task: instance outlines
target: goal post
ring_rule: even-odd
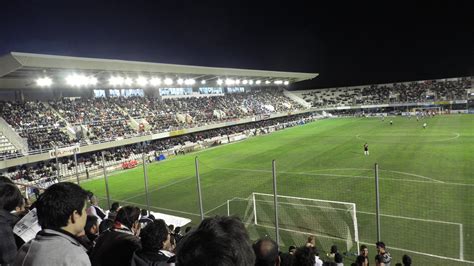
[[[357,252],[359,248],[359,235],[357,223],[356,204],[352,203],[344,202],[278,195],[278,230],[287,234],[299,234],[298,239],[302,239],[310,235],[315,235],[320,243],[324,243],[325,246],[336,243],[345,244],[348,251],[351,250]],[[254,192],[247,198],[235,198],[227,202],[227,213],[230,215],[238,215],[246,224],[261,228],[276,228],[275,215],[274,198],[273,194],[258,193]]]

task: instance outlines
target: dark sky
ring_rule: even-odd
[[[303,83],[296,87],[326,87],[474,75],[474,1],[451,1],[422,3],[394,1],[397,5],[380,1],[372,3],[361,1],[217,1],[213,2],[197,1],[83,1],[11,0],[2,2],[0,6],[0,55],[12,51],[95,57],[195,65],[308,72],[317,72],[321,75],[313,81]]]

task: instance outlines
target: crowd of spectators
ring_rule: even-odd
[[[361,246],[356,258],[348,256],[346,252],[340,253],[336,245],[331,246],[327,253],[321,251],[323,247],[317,245],[317,239],[310,235],[307,242],[300,247],[290,246],[286,253],[272,238],[264,237],[252,242],[244,225],[239,218],[231,216],[218,216],[206,218],[195,228],[188,227],[182,235],[180,228],[169,225],[162,219],[157,219],[146,210],[130,205],[121,207],[116,203],[112,204],[112,209],[107,213],[100,208],[94,200],[95,196],[75,184],[66,182],[54,184],[46,189],[31,207],[23,197],[20,191],[9,179],[0,178],[0,232],[2,239],[0,243],[0,265],[111,265],[115,266],[128,265],[140,266],[149,265],[235,265],[239,266],[260,265],[322,266],[327,265],[343,266],[346,259],[354,262],[349,265],[366,266],[372,261],[369,255],[367,246]],[[36,212],[35,218],[40,227],[39,231],[28,239],[21,239],[13,229],[21,218],[31,210]],[[375,243],[377,250],[374,261],[377,266],[389,266],[394,260],[383,241]],[[408,255],[404,255],[402,261],[405,266],[412,265],[412,260]]]
[[[433,80],[404,83],[373,85],[358,87],[351,87],[337,88],[321,89],[303,92],[301,95],[305,101],[312,103],[312,107],[326,107],[364,105],[384,104],[393,103],[409,103],[433,101],[466,100],[467,95],[466,90],[473,87],[471,78],[462,78],[454,80]]]

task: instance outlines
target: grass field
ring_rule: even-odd
[[[409,254],[414,260],[414,265],[470,265],[474,257],[474,115],[451,115],[425,119],[418,122],[413,118],[393,117],[393,125],[376,118],[347,118],[323,120],[248,139],[244,141],[174,158],[147,166],[150,183],[150,200],[154,211],[191,218],[196,225],[199,221],[194,159],[198,155],[205,215],[227,214],[226,201],[235,198],[248,198],[253,192],[272,193],[271,161],[276,159],[278,195],[282,195],[356,203],[357,209],[358,230],[361,243],[370,244],[370,257],[375,256],[374,244],[376,240],[374,163],[379,163],[380,177],[381,237],[394,257],[393,264],[400,262],[403,254]],[[113,201],[141,206],[145,204],[143,173],[142,166],[135,169],[111,174],[109,180],[110,195]],[[280,219],[286,230],[281,231],[282,250],[293,244],[302,244],[308,232],[318,235],[322,228],[291,228],[291,220],[311,222],[318,213],[286,208]],[[274,231],[270,226],[255,226],[242,210],[249,207],[249,201],[242,200],[239,207],[230,208],[248,224],[248,229],[253,239],[266,234],[274,237]],[[105,198],[105,186],[102,178],[82,183],[85,188]],[[318,247],[324,251],[329,250],[331,243],[336,242],[343,251],[347,248],[339,241],[325,238],[323,234],[318,237]],[[369,143],[370,155],[364,156],[362,147],[365,142]],[[422,129],[422,122],[427,122],[428,128]],[[355,258],[347,256],[346,263]],[[338,230],[327,225],[328,230]],[[332,221],[335,227],[339,221]]]

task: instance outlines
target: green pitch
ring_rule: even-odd
[[[414,260],[414,265],[468,265],[470,263],[444,259],[451,258],[474,262],[474,115],[453,115],[423,119],[396,117],[383,120],[376,118],[348,118],[323,120],[248,139],[244,141],[177,157],[148,165],[151,210],[189,218],[196,224],[200,221],[194,159],[198,155],[205,215],[227,215],[227,200],[249,197],[253,192],[272,193],[272,160],[276,159],[278,194],[290,196],[356,203],[359,236],[361,243],[369,244],[371,264],[376,253],[373,247],[376,237],[374,164],[379,163],[381,222],[381,237],[394,257],[393,265],[401,260],[402,254],[409,254]],[[338,230],[338,220],[324,226],[328,232],[322,232],[317,228],[291,228],[291,221],[307,221],[310,226],[315,215],[324,215],[317,212],[303,212],[296,207],[294,213],[287,208],[280,222],[286,230],[280,232],[283,251],[290,245],[303,243],[308,233],[316,234],[319,248],[324,251],[329,250],[331,243],[337,243],[340,249],[355,251],[355,247],[346,246],[346,242],[325,238],[326,233],[330,235]],[[144,207],[146,203],[144,192],[143,167],[110,174],[109,189],[112,200]],[[253,225],[249,215],[249,201],[243,200],[238,208],[231,204],[231,213],[240,216],[247,224],[252,238],[266,235],[275,236],[271,226],[264,227]],[[82,183],[83,187],[105,198],[105,185],[102,178]],[[363,145],[368,142],[370,155],[364,156]],[[346,262],[353,261],[354,257],[348,256]],[[426,122],[427,128],[421,126]]]

